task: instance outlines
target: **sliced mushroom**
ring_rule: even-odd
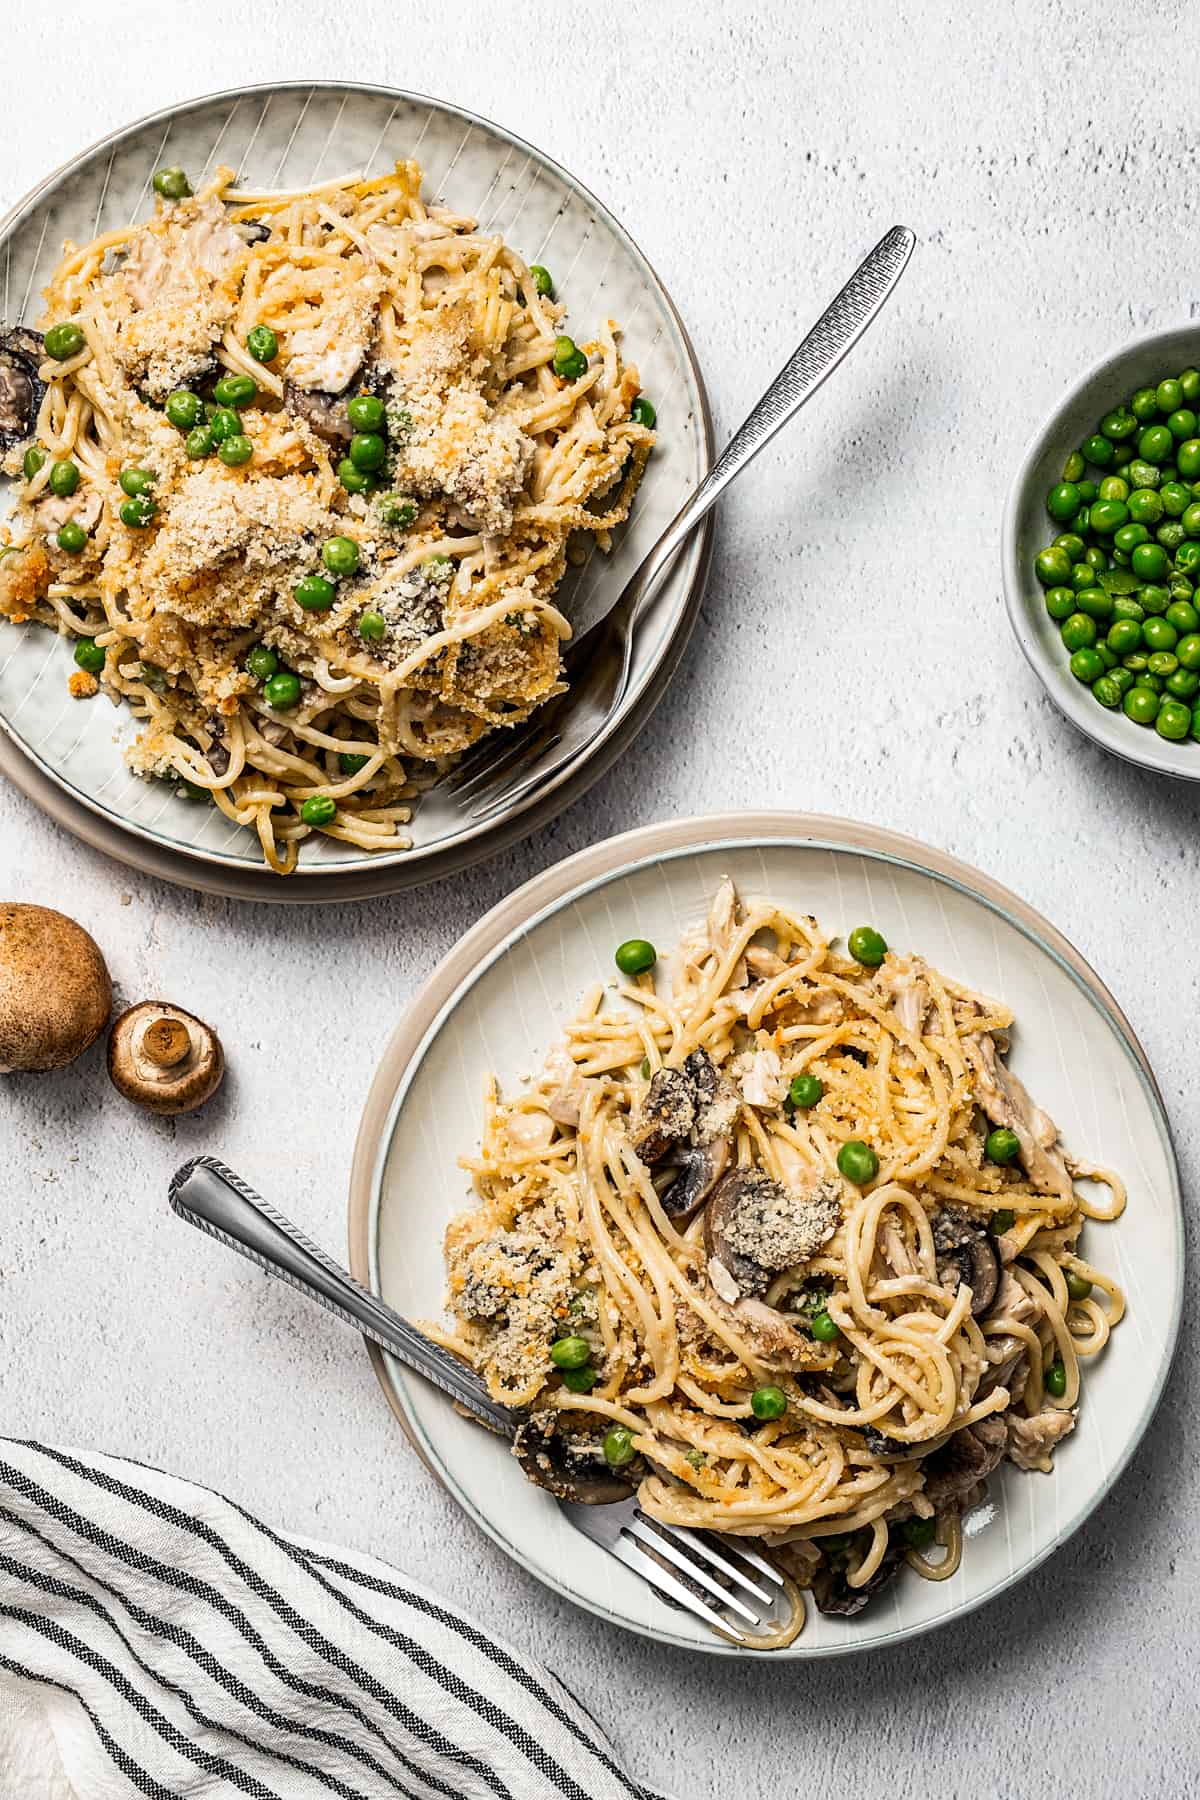
[[[891,1582],[899,1571],[902,1561],[901,1550],[890,1541],[876,1572],[860,1587],[849,1587],[847,1580],[847,1565],[843,1557],[828,1559],[813,1578],[812,1591],[822,1614],[851,1617],[862,1611],[873,1597]]]
[[[945,1208],[932,1221],[933,1242],[938,1255],[938,1276],[943,1286],[957,1288],[960,1284],[969,1286],[972,1291],[971,1315],[977,1319],[987,1313],[996,1297],[1001,1273],[1000,1261],[993,1243],[984,1226],[963,1209]]]
[[[123,1096],[159,1114],[181,1114],[198,1108],[218,1089],[224,1073],[224,1056],[218,1035],[199,1018],[162,1001],[144,1001],[127,1010],[114,1023],[108,1043],[108,1072],[113,1084]]]
[[[962,1507],[995,1469],[1005,1454],[1007,1446],[1007,1432],[1004,1419],[994,1413],[956,1432],[926,1459],[924,1493],[937,1508],[949,1505]]]
[[[22,326],[0,331],[0,451],[8,451],[32,436],[46,388],[37,371],[44,357],[43,342],[40,334]]]
[[[0,903],[0,1074],[58,1069],[72,1062],[100,1035],[112,1009],[112,986],[102,954],[91,936],[71,919],[54,910],[30,904]]]
[[[674,1181],[661,1195],[661,1202],[668,1217],[681,1222],[690,1218],[706,1200],[725,1172],[730,1156],[729,1138],[720,1135],[708,1142],[690,1146],[676,1158],[678,1172]]]
[[[628,1499],[635,1480],[626,1481],[609,1467],[600,1448],[562,1437],[559,1427],[560,1415],[551,1409],[532,1415],[519,1426],[514,1437],[512,1452],[529,1480],[562,1500],[590,1505],[611,1503]]]
[[[651,1167],[664,1159],[671,1149],[687,1137],[696,1121],[696,1094],[692,1083],[683,1069],[665,1068],[655,1072],[640,1109],[631,1140],[635,1152],[644,1163]]]
[[[354,432],[348,414],[348,402],[346,396],[318,390],[308,390],[285,380],[283,396],[285,410],[307,423],[316,435],[329,444],[336,446],[348,444]]]
[[[711,1196],[704,1219],[710,1278],[721,1297],[734,1302],[739,1295],[762,1295],[774,1275],[808,1262],[835,1231],[841,1215],[840,1184],[832,1178],[823,1178],[804,1191],[792,1189],[756,1170],[736,1169],[723,1176]]]

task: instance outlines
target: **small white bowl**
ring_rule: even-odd
[[[1157,332],[1118,347],[1096,362],[1064,396],[1032,438],[1017,470],[1007,499],[1002,526],[1002,571],[1007,610],[1018,644],[1052,700],[1076,727],[1104,749],[1132,763],[1186,780],[1200,780],[1200,742],[1168,742],[1152,728],[1135,725],[1121,710],[1109,713],[1070,672],[1058,626],[1045,611],[1044,592],[1033,569],[1036,552],[1064,530],[1047,515],[1044,496],[1059,479],[1067,456],[1096,430],[1099,419],[1138,390],[1200,363],[1200,328],[1190,325]]]

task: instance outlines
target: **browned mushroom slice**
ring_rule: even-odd
[[[590,1446],[562,1436],[559,1430],[559,1415],[551,1409],[532,1415],[519,1426],[514,1437],[512,1451],[528,1480],[563,1500],[585,1504],[606,1504],[629,1499],[632,1485],[611,1470],[598,1446]]]
[[[784,1186],[759,1171],[738,1168],[726,1174],[716,1186],[705,1214],[705,1238],[709,1261],[709,1277],[720,1296],[732,1304],[742,1295],[762,1295],[774,1275],[807,1262],[834,1233],[841,1215],[840,1184],[832,1178],[823,1178],[803,1192]]]
[[[354,432],[349,419],[347,398],[343,395],[302,388],[291,382],[284,381],[283,402],[286,411],[307,423],[316,435],[329,444],[339,447],[348,444]]]
[[[661,1202],[668,1217],[678,1221],[688,1220],[707,1198],[725,1172],[730,1157],[730,1146],[727,1136],[718,1136],[707,1142],[690,1146],[676,1158],[677,1177],[661,1196]]]
[[[46,387],[37,374],[44,355],[41,334],[22,327],[0,331],[0,451],[7,451],[32,436]]]
[[[693,1085],[683,1069],[665,1068],[655,1072],[636,1119],[632,1137],[633,1148],[643,1162],[650,1167],[663,1160],[669,1151],[689,1135],[696,1120],[696,1097]]]
[[[1003,1417],[990,1415],[954,1433],[943,1446],[928,1457],[924,1466],[924,1493],[936,1507],[951,1506],[963,1508],[974,1500],[976,1492],[995,1469],[1004,1456],[1007,1448],[1007,1430]]]
[[[999,1259],[993,1243],[984,1226],[961,1208],[944,1208],[932,1221],[933,1242],[938,1256],[938,1274],[943,1286],[956,1289],[960,1284],[969,1286],[972,1291],[971,1315],[977,1319],[987,1313],[996,1297],[1001,1272]]]
[[[875,1573],[861,1587],[850,1587],[847,1580],[848,1566],[844,1553],[828,1554],[822,1567],[813,1577],[812,1591],[820,1612],[829,1615],[852,1617],[862,1611],[874,1596],[890,1583],[901,1567],[902,1557],[900,1548],[889,1539],[888,1547]]]

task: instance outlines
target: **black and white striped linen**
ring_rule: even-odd
[[[627,1775],[593,1721],[552,1677],[482,1631],[461,1613],[384,1563],[287,1537],[213,1492],[128,1461],[0,1438],[0,1796],[34,1800],[124,1800],[133,1793],[159,1800],[253,1796],[258,1800],[377,1800],[663,1800]]]

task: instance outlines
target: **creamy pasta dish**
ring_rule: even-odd
[[[721,885],[707,918],[671,955],[668,979],[649,942],[621,944],[615,993],[597,985],[534,1082],[511,1097],[488,1087],[480,1154],[465,1159],[479,1202],[453,1220],[445,1238],[452,1326],[440,1339],[472,1363],[497,1399],[526,1410],[560,1470],[621,1473],[653,1520],[758,1539],[788,1575],[797,1604],[780,1644],[801,1629],[805,1589],[825,1612],[854,1614],[905,1565],[932,1581],[952,1575],[962,1554],[961,1520],[1001,1462],[1043,1472],[1077,1421],[1083,1365],[1103,1348],[1125,1305],[1119,1287],[1083,1253],[1084,1224],[1117,1218],[1126,1200],[1119,1177],[1073,1155],[1007,1063],[1012,1013],[860,926],[841,951],[816,921]]]
[[[654,410],[621,357],[612,319],[579,345],[567,333],[551,275],[466,218],[422,200],[418,165],[401,161],[390,174],[281,194],[238,188],[225,168],[195,194],[181,169],[159,170],[155,216],[66,251],[46,290],[43,327],[0,334],[0,452],[19,493],[0,560],[0,615],[47,625],[76,640],[72,693],[125,700],[144,724],[129,755],[137,773],[163,779],[257,832],[269,867],[288,874],[314,831],[365,849],[405,848],[413,795],[455,754],[561,692],[560,645],[571,629],[554,596],[566,568],[624,520],[654,440]]]

